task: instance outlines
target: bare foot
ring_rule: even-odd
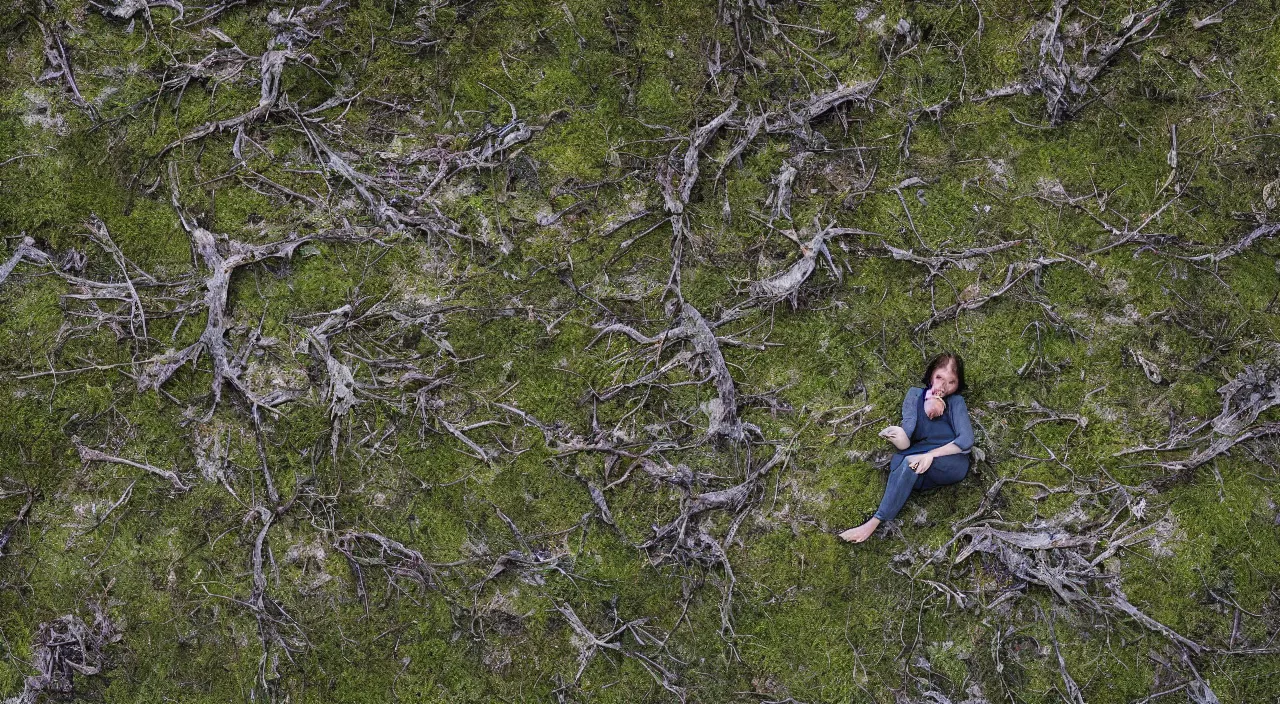
[[[858,543],[862,542],[872,535],[881,522],[879,518],[873,517],[863,524],[857,527],[849,529],[839,534],[839,537],[848,542]]]

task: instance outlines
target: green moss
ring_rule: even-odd
[[[959,701],[976,684],[988,699],[1054,702],[1061,678],[1043,615],[1052,613],[1065,664],[1092,703],[1146,698],[1163,672],[1151,653],[1179,662],[1162,637],[1125,618],[1098,624],[1034,586],[999,610],[985,608],[1016,580],[984,554],[920,566],[921,552],[942,547],[1000,477],[1057,486],[1112,477],[1132,487],[1164,475],[1153,463],[1186,453],[1115,453],[1170,437],[1170,417],[1199,423],[1222,409],[1218,389],[1276,334],[1274,244],[1267,239],[1215,266],[1174,258],[1222,249],[1254,227],[1276,173],[1269,102],[1280,98],[1272,6],[1229,7],[1221,24],[1192,28],[1215,4],[1182,7],[1095,80],[1096,98],[1062,126],[1047,130],[1043,95],[972,102],[983,91],[1034,75],[1041,8],[1018,2],[899,4],[806,3],[733,6],[572,1],[567,3],[352,4],[286,65],[280,88],[303,111],[331,97],[362,96],[310,127],[365,175],[418,177],[383,154],[476,147],[467,135],[517,116],[540,130],[513,161],[455,176],[440,205],[471,236],[512,245],[500,249],[369,228],[384,244],[321,242],[235,272],[229,300],[233,352],[257,326],[275,345],[243,352],[256,381],[277,375],[311,388],[277,415],[260,408],[261,453],[251,407],[229,386],[213,416],[209,359],[184,367],[158,392],[138,392],[136,377],[157,353],[194,343],[204,328],[201,276],[168,194],[168,163],[176,164],[183,211],[220,235],[252,244],[373,224],[363,201],[341,177],[317,171],[311,144],[283,108],[245,129],[244,162],[231,153],[235,132],[212,134],[149,164],[148,158],[199,125],[250,111],[260,100],[257,60],[275,33],[265,5],[230,8],[213,23],[252,58],[237,74],[199,79],[150,101],[176,62],[194,63],[224,42],[170,23],[169,8],[127,25],[64,3],[40,11],[68,42],[79,86],[105,119],[94,126],[59,78],[34,82],[47,68],[38,27],[9,23],[10,52],[0,80],[0,226],[5,260],[24,232],[54,256],[83,250],[89,279],[116,281],[120,268],[83,234],[96,213],[130,261],[163,281],[144,342],[128,343],[108,325],[93,331],[70,285],[37,264],[21,263],[0,289],[0,491],[29,484],[41,497],[0,560],[0,628],[11,657],[0,661],[0,697],[20,691],[38,623],[103,600],[125,626],[101,677],[76,677],[76,699],[222,701],[261,698],[259,622],[246,606],[265,459],[282,500],[299,495],[267,532],[268,595],[307,636],[292,657],[269,643],[272,696],[293,701],[473,701],[549,699],[579,671],[576,637],[553,604],[568,603],[597,634],[645,617],[666,648],[618,637],[678,672],[691,700],[890,701],[928,686]],[[732,633],[720,633],[728,575],[721,565],[655,564],[636,547],[692,497],[603,452],[556,453],[498,401],[579,436],[671,440],[657,458],[723,477],[693,487],[695,495],[745,476],[745,453],[686,447],[704,432],[705,370],[679,364],[652,386],[593,403],[591,394],[635,379],[675,356],[596,329],[617,319],[653,336],[670,326],[661,293],[672,267],[670,225],[620,249],[661,217],[663,202],[651,168],[736,97],[744,111],[782,113],[835,83],[879,79],[870,106],[845,105],[813,123],[830,148],[802,133],[763,134],[711,182],[742,130],[733,124],[709,143],[686,215],[680,293],[712,321],[745,299],[747,284],[790,267],[800,252],[778,228],[833,222],[878,233],[829,242],[840,278],[822,261],[795,300],[754,308],[716,333],[766,348],[723,345],[746,420],[792,448],[789,463],[766,476],[725,550],[733,567]],[[1133,603],[1186,636],[1219,648],[1231,639],[1234,614],[1207,590],[1266,615],[1279,561],[1267,473],[1243,447],[1160,494],[1146,495],[1148,516],[1171,516],[1167,536],[1119,551],[1112,566]],[[903,392],[937,349],[958,349],[969,363],[969,404],[988,458],[958,487],[911,497],[898,532],[853,548],[830,536],[873,511],[884,489],[882,426],[896,422]],[[441,311],[415,325],[373,315],[332,342],[361,385],[361,403],[336,421],[325,406],[323,365],[299,349],[320,314],[350,303],[363,312],[385,296],[382,310]],[[332,531],[375,530],[442,564],[434,590],[366,564],[363,599]],[[673,701],[637,660],[603,648],[565,697],[602,701]],[[1223,702],[1260,701],[1277,689],[1274,658],[1206,655],[1195,662]],[[1030,522],[1081,505],[1096,518],[1109,500],[1008,482],[984,518]],[[918,335],[912,330],[971,286],[992,293],[1018,261],[1069,254],[1000,297]],[[880,240],[924,255],[1025,238],[1021,245],[938,273],[882,255]],[[1099,222],[1134,227],[1174,198],[1168,155],[1172,125],[1178,125],[1180,196],[1143,230],[1171,240],[1086,254],[1115,240]],[[182,473],[195,487],[183,495],[136,467],[79,460],[70,438]],[[791,222],[769,220],[768,198],[783,160],[813,150],[796,183]],[[560,555],[564,572],[509,569],[478,588],[499,556],[526,545]],[[231,492],[197,471],[198,440],[217,434]],[[1118,26],[1129,8],[1086,2],[1086,34]],[[410,367],[443,380],[437,389],[393,403]],[[1267,642],[1267,621],[1242,615],[1236,647]],[[328,204],[314,209],[257,180],[249,170]],[[584,483],[605,489],[616,527],[601,521]],[[1033,403],[1089,421],[1030,423]],[[968,590],[977,602],[962,609],[924,579]],[[495,458],[486,464],[444,427],[456,425]],[[940,120],[918,114],[903,152],[906,117],[949,98]],[[635,201],[654,213],[605,237]],[[41,128],[32,101],[47,101],[64,130]],[[1135,351],[1158,365],[1166,382],[1153,385],[1131,358]],[[716,513],[701,528],[722,540],[734,518]],[[132,496],[95,530],[87,527],[132,484]],[[902,18],[922,33],[911,49],[892,28]],[[26,498],[0,497],[0,527]],[[19,377],[95,365],[120,366],[57,376]],[[740,33],[764,66],[742,64]],[[549,227],[538,216],[583,203]],[[1056,180],[1080,208],[1063,203],[1048,190]],[[387,189],[408,203],[419,194],[407,186]],[[722,72],[707,69],[718,41]],[[443,330],[453,356],[430,340]],[[294,560],[303,545],[324,555]],[[794,410],[766,408],[768,394]]]

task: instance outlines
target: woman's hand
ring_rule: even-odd
[[[910,440],[902,427],[894,425],[895,426],[888,426],[879,433],[880,436],[885,438],[899,450],[906,450],[910,445]]]
[[[930,419],[936,419],[945,413],[945,401],[940,397],[934,396],[925,401],[923,405],[925,413]]]
[[[917,474],[922,474],[928,470],[932,462],[933,456],[927,453],[911,456],[907,460],[909,466]]]

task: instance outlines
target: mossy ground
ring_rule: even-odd
[[[916,336],[910,331],[932,313],[922,266],[853,252],[881,244],[873,235],[830,243],[842,280],[820,267],[797,300],[754,311],[723,330],[766,348],[724,347],[740,395],[775,393],[791,414],[748,403],[743,416],[792,449],[727,551],[735,572],[731,634],[721,634],[726,572],[653,563],[633,545],[676,514],[678,493],[637,477],[607,492],[617,529],[598,519],[583,481],[606,479],[603,456],[551,457],[537,429],[512,424],[474,434],[487,450],[520,449],[486,465],[436,423],[421,430],[388,405],[367,401],[341,423],[338,461],[329,458],[330,418],[317,390],[264,422],[262,450],[283,498],[303,488],[304,508],[282,515],[269,532],[269,592],[309,642],[264,666],[256,619],[244,607],[258,522],[244,518],[265,493],[253,420],[230,391],[210,422],[208,362],[183,369],[160,392],[139,392],[126,363],[194,342],[204,317],[153,319],[148,343],[63,327],[85,324],[60,279],[23,263],[0,291],[0,477],[40,493],[0,560],[0,696],[20,693],[39,623],[102,601],[125,629],[100,676],[76,678],[75,699],[87,701],[442,701],[547,700],[578,671],[576,638],[553,604],[569,604],[596,633],[640,617],[662,632],[691,700],[893,701],[931,688],[961,700],[975,684],[990,701],[1057,702],[1063,683],[1048,635],[1051,618],[1066,666],[1090,702],[1130,702],[1179,683],[1181,660],[1165,639],[1125,620],[1091,618],[1036,588],[988,612],[983,606],[1013,582],[988,563],[932,564],[911,580],[893,567],[945,542],[1000,476],[1057,485],[1103,475],[1132,486],[1159,476],[1144,456],[1112,453],[1167,438],[1171,420],[1209,419],[1221,408],[1216,389],[1280,334],[1275,242],[1267,239],[1213,267],[1133,244],[1086,257],[1112,238],[1093,218],[1042,195],[1052,181],[1071,195],[1107,194],[1103,220],[1138,223],[1170,200],[1170,126],[1178,126],[1180,199],[1148,228],[1209,252],[1237,240],[1271,209],[1263,190],[1279,178],[1274,120],[1280,92],[1280,29],[1276,2],[1236,3],[1218,24],[1192,28],[1219,4],[1187,2],[1097,79],[1092,102],[1060,127],[1048,128],[1041,95],[968,103],[966,99],[1034,72],[1045,3],[821,2],[768,4],[787,38],[749,20],[759,67],[744,69],[735,33],[711,3],[621,1],[418,3],[353,1],[283,74],[280,92],[303,108],[362,92],[327,136],[364,173],[385,168],[377,152],[426,148],[517,114],[543,129],[508,166],[465,173],[449,182],[442,206],[474,237],[512,240],[509,252],[407,236],[379,244],[310,243],[293,258],[240,269],[229,294],[234,323],[283,341],[259,363],[295,380],[307,377],[302,329],[344,303],[440,301],[451,359],[429,338],[398,342],[451,374],[442,412],[460,426],[495,417],[494,400],[587,434],[593,412],[606,428],[644,404],[623,426],[632,436],[696,441],[710,386],[680,385],[584,404],[585,395],[648,371],[613,357],[635,346],[617,336],[595,342],[594,324],[613,315],[652,335],[669,326],[658,295],[672,265],[668,226],[620,249],[658,216],[600,235],[635,200],[660,213],[663,199],[647,168],[736,97],[759,113],[851,81],[880,80],[868,108],[844,107],[812,124],[832,150],[811,156],[796,183],[791,221],[769,222],[770,179],[804,145],[796,134],[763,135],[714,181],[737,131],[711,142],[690,205],[682,294],[709,318],[742,300],[745,285],[790,265],[797,247],[777,230],[830,221],[878,233],[894,247],[951,251],[1018,238],[1028,242],[934,280],[940,310],[968,287],[998,288],[1010,263],[1067,252],[1089,266],[1061,262],[1002,297]],[[80,91],[104,119],[95,125],[57,78],[44,81],[43,37],[28,9],[0,10],[7,60],[0,72],[0,225],[6,259],[25,233],[47,252],[85,251],[88,277],[116,277],[115,263],[83,234],[95,213],[133,264],[164,280],[200,275],[161,176],[176,162],[184,205],[214,231],[254,244],[369,220],[349,184],[320,176],[305,136],[275,114],[246,132],[258,142],[232,178],[234,133],[216,134],[150,163],[147,158],[201,123],[242,113],[258,103],[257,66],[153,97],[177,62],[193,63],[220,44],[160,6],[126,24],[66,1],[40,11],[68,43]],[[1226,646],[1236,614],[1209,594],[1228,595],[1244,610],[1236,645],[1266,645],[1280,622],[1280,550],[1273,445],[1259,442],[1232,452],[1152,501],[1177,527],[1161,546],[1121,550],[1114,562],[1131,602],[1187,637]],[[830,535],[875,510],[885,482],[872,460],[926,356],[945,348],[964,354],[978,441],[990,458],[957,487],[911,498],[892,537],[850,548]],[[460,568],[449,583],[465,600],[366,573],[367,601],[331,537],[343,529],[381,532],[440,564],[521,547],[494,508],[511,518],[533,546],[564,555],[572,575],[500,576],[474,592],[488,565]],[[1270,701],[1280,694],[1278,657],[1203,655],[1195,663],[1223,704]],[[602,650],[566,695],[578,702],[670,700],[637,660]],[[253,58],[268,48],[270,2],[230,9],[213,24]],[[80,463],[71,436],[191,477],[196,488],[175,496],[164,481],[124,466]],[[991,513],[1010,522],[1055,515],[1076,498],[1010,484]],[[198,438],[212,428],[223,438],[230,491],[196,471]],[[746,458],[705,448],[670,457],[707,473],[741,478]],[[1086,428],[1056,421],[1025,428],[1030,403],[1088,417]],[[827,421],[868,402],[882,421],[852,433]],[[1089,1],[1078,11],[1114,28],[1135,7]],[[312,209],[261,185],[246,169],[334,206]],[[927,583],[957,579],[980,603],[963,609]],[[910,112],[949,99],[958,103],[935,120],[917,113],[905,155],[900,143]],[[1129,349],[1158,364],[1166,383],[1150,384]],[[0,525],[7,525],[25,496],[0,498]],[[921,32],[914,48],[893,32],[900,18]],[[136,480],[130,500],[94,528],[97,518]],[[380,451],[358,446],[360,438],[390,432]],[[97,365],[123,366],[64,375],[28,375]],[[536,221],[587,198],[552,226]],[[718,42],[725,71],[707,75]],[[697,380],[682,367],[665,384]],[[924,186],[889,190],[912,176]]]

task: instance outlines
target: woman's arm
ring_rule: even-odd
[[[934,458],[955,454],[959,454],[964,452],[964,450],[957,446],[955,442],[950,442],[942,446],[920,454],[927,454]]]
[[[962,395],[953,394],[947,405],[947,410],[951,415],[950,419],[953,430],[957,433],[953,443],[960,452],[967,451],[971,448],[974,442],[974,435],[966,403]]]
[[[918,395],[925,390],[917,387],[911,387],[905,395],[902,407],[902,420],[901,427],[909,440],[917,423],[917,417],[916,412]]]

